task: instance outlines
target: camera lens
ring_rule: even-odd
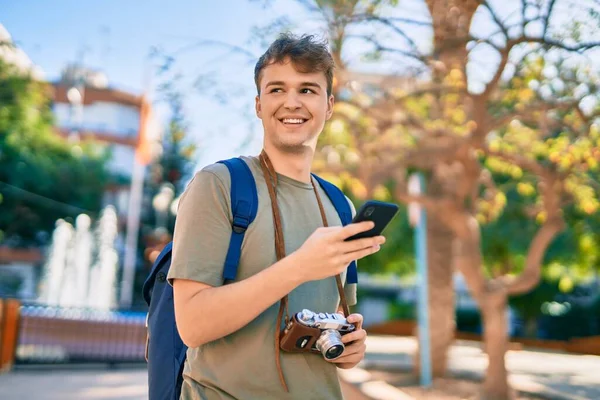
[[[341,334],[336,330],[332,329],[328,329],[324,331],[316,342],[316,348],[322,353],[324,358],[328,360],[332,360],[340,356],[343,352],[345,348],[341,340]]]
[[[334,359],[338,357],[342,354],[344,350],[344,346],[340,345],[335,345],[327,350],[325,357],[327,359]]]
[[[365,216],[368,216],[366,217],[371,216],[375,209],[374,208],[374,207],[370,207],[365,210]]]

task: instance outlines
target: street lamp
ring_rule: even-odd
[[[165,183],[161,185],[158,193],[153,197],[152,204],[154,209],[156,213],[156,228],[167,230],[168,217],[170,209],[171,203],[173,200],[175,192],[173,186],[169,183]]]
[[[69,127],[69,131],[68,140],[71,142],[77,142],[79,139],[79,131],[81,126],[83,113],[83,109],[82,105],[83,101],[83,97],[81,91],[76,87],[70,87],[67,92],[67,98],[70,104]]]

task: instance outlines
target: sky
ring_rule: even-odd
[[[301,16],[303,10],[292,1],[275,2],[268,8],[263,7],[264,1],[232,0],[206,1],[179,0],[167,2],[156,0],[141,1],[97,0],[74,1],[60,0],[49,1],[39,0],[30,1],[0,0],[0,21],[12,36],[14,41],[43,71],[47,80],[58,79],[62,69],[66,64],[77,60],[92,68],[102,70],[108,77],[110,86],[140,94],[148,87],[152,88],[160,116],[166,117],[165,105],[160,103],[155,87],[164,79],[157,72],[157,60],[149,57],[151,48],[158,47],[168,52],[174,52],[200,40],[222,42],[243,47],[258,57],[265,49],[258,44],[247,45],[252,26],[267,24],[283,14]],[[259,151],[261,140],[260,120],[254,118],[251,125],[241,117],[241,107],[253,104],[253,65],[249,56],[226,55],[230,50],[222,46],[205,46],[180,52],[173,71],[182,75],[180,86],[184,94],[186,115],[190,124],[190,139],[199,144],[198,168],[211,162],[240,154],[251,154]],[[197,76],[219,70],[219,79],[223,80],[225,92],[242,89],[244,99],[230,109],[209,96],[201,95],[192,85]],[[250,137],[254,139],[248,146],[241,146]]]
[[[266,49],[266,44],[256,40],[252,28],[266,25],[284,15],[295,24],[295,33],[322,33],[322,27],[296,0],[172,0],[168,3],[163,0],[52,0],[0,0],[0,21],[12,36],[14,41],[44,71],[47,80],[56,80],[67,63],[79,61],[89,67],[103,71],[108,77],[110,86],[140,94],[150,87],[159,115],[167,118],[166,106],[160,102],[156,88],[168,76],[181,75],[177,85],[185,97],[185,111],[189,124],[190,139],[198,145],[197,168],[216,161],[241,154],[258,154],[262,139],[262,129],[253,109],[255,90],[253,80],[253,70],[256,60]],[[367,66],[357,56],[366,50],[363,44],[348,42],[346,55],[358,69],[382,72],[393,70],[397,66],[384,63]],[[401,16],[428,20],[423,0],[403,0],[398,8]],[[178,56],[169,75],[158,75],[158,60],[149,56],[153,47]],[[472,67],[474,75],[485,81],[491,76],[492,66],[497,63],[497,55],[484,53]],[[410,32],[421,50],[427,51],[431,43],[431,33],[412,27]],[[483,11],[474,20],[473,32],[489,33],[493,26]],[[494,7],[506,17],[521,0],[492,0]],[[214,85],[209,84],[194,85],[199,76],[209,76]],[[192,46],[200,41],[220,42],[227,45]],[[556,14],[562,19],[569,19],[566,9]],[[238,47],[238,51],[231,52],[231,45]],[[230,101],[221,102],[224,97]]]

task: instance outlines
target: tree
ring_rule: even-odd
[[[163,246],[171,240],[175,222],[175,216],[168,209],[166,215],[165,226],[158,226],[157,212],[152,205],[152,200],[165,186],[172,191],[172,200],[176,202],[178,197],[185,189],[185,184],[192,173],[195,165],[194,160],[197,151],[197,147],[194,143],[190,143],[187,136],[188,128],[184,110],[184,97],[176,88],[174,80],[167,80],[159,86],[160,99],[168,104],[170,111],[170,118],[168,122],[166,131],[161,144],[162,151],[149,167],[149,174],[145,190],[146,205],[142,218],[142,235],[145,239],[139,243],[144,243],[146,257],[151,263]]]
[[[159,184],[167,182],[171,184],[175,187],[177,195],[181,193],[184,189],[183,185],[193,170],[194,165],[193,161],[198,148],[194,143],[189,143],[187,136],[188,128],[184,110],[184,99],[182,94],[177,90],[172,82],[167,82],[159,87],[159,91],[162,95],[163,99],[168,105],[170,109],[170,117],[165,137],[162,142],[162,152],[152,167],[152,184]]]
[[[0,59],[0,102],[2,106],[0,113],[0,208],[0,241],[10,246],[21,247],[46,244],[57,218],[72,218],[81,213],[95,215],[100,211],[103,191],[108,178],[105,168],[106,156],[90,142],[69,143],[54,130],[51,108],[50,88],[46,83],[37,81],[22,73]]]
[[[386,91],[376,103],[359,94],[339,106],[330,127],[346,150],[341,159],[354,152],[358,165],[349,178],[361,180],[365,195],[372,195],[371,189],[387,179],[396,180],[396,197],[405,202],[419,202],[429,211],[429,235],[431,268],[442,266],[431,273],[431,292],[442,293],[451,305],[450,263],[461,271],[483,315],[485,347],[489,358],[488,372],[484,384],[484,398],[510,398],[504,359],[507,345],[505,310],[509,296],[528,292],[538,284],[544,258],[551,243],[565,227],[563,209],[572,202],[583,216],[597,212],[598,202],[594,189],[597,185],[589,172],[598,168],[598,125],[597,74],[589,68],[589,60],[576,56],[598,47],[598,43],[584,41],[585,23],[581,21],[566,32],[551,22],[555,15],[570,6],[587,11],[588,33],[597,31],[599,14],[593,4],[585,5],[563,1],[522,1],[515,12],[502,16],[489,2],[472,0],[428,1],[427,5],[433,33],[432,51],[428,54],[421,52],[405,25],[423,23],[413,19],[389,17],[383,2],[318,1],[312,6],[326,21],[333,51],[339,51],[348,37],[351,24],[372,25],[395,35],[394,40],[383,41],[377,34],[361,33],[359,37],[373,45],[375,58],[390,54],[404,56],[419,65],[420,80],[414,89]],[[524,215],[537,221],[538,227],[522,240],[529,243],[522,265],[510,265],[506,271],[487,275],[482,251],[481,226],[493,222],[502,214],[507,202],[506,193],[494,182],[492,172],[509,176],[526,206]],[[412,167],[426,172],[430,183],[425,196],[412,196],[406,193],[406,174]],[[499,61],[490,78],[483,82],[477,80],[473,65],[479,61],[482,47],[497,54]],[[493,22],[495,30],[481,37],[471,30],[472,22],[477,16]],[[438,309],[432,304],[432,323],[439,317],[447,322],[448,309]],[[340,53],[335,56],[342,71],[337,75],[343,79],[344,64]],[[559,72],[547,75],[548,69]]]

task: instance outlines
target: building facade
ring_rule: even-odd
[[[138,217],[143,184],[132,185],[133,173],[137,171],[138,182],[143,182],[145,167],[136,162],[136,150],[140,154],[139,149],[145,148],[146,155],[150,152],[146,149],[160,146],[160,129],[149,104],[142,93],[111,87],[103,73],[77,65],[66,65],[57,81],[50,82],[52,95],[52,109],[55,121],[56,133],[67,140],[76,142],[90,139],[99,152],[107,152],[109,156],[107,167],[111,176],[111,183],[104,189],[103,206],[114,205],[118,218],[118,235],[115,245],[121,264],[124,256],[127,231],[131,227],[132,236],[137,237],[137,226],[129,221]],[[46,250],[41,248],[15,249],[0,245],[0,296],[15,296],[24,300],[34,300],[42,266],[46,261]],[[16,66],[18,70],[41,82],[47,81],[42,70],[34,64],[24,51],[13,44],[12,38],[6,29],[0,24],[0,58],[3,62]],[[132,197],[132,187],[138,188]],[[132,208],[137,208],[137,213],[131,212]],[[139,263],[134,261],[134,267]]]
[[[70,65],[65,68],[59,81],[53,83],[54,90],[53,109],[58,133],[68,140],[81,140],[92,139],[101,150],[109,153],[108,169],[114,178],[113,183],[106,188],[104,205],[114,204],[121,221],[126,220],[131,179],[134,166],[136,149],[139,143],[140,118],[143,99],[141,95],[114,88],[108,86],[106,77],[101,73],[77,66]]]

